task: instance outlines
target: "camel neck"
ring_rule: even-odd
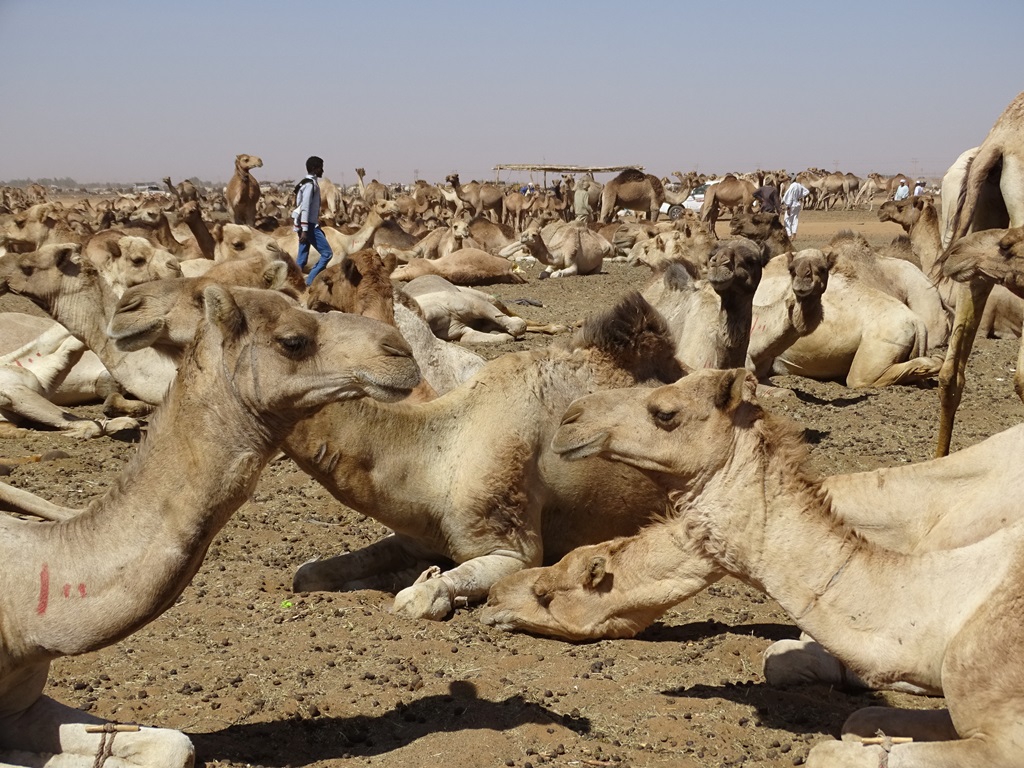
[[[216,386],[205,386],[199,380],[180,381],[152,422],[148,438],[112,490],[78,516],[60,523],[23,523],[13,535],[30,555],[17,582],[37,601],[23,634],[30,647],[22,652],[45,656],[79,654],[116,642],[166,611],[189,583],[204,559],[209,544],[233,512],[249,497],[275,443],[273,432],[260,427],[240,399],[233,395],[230,382],[218,381]]]
[[[973,562],[999,562],[1000,533],[972,547],[911,556],[875,547],[836,520],[819,486],[800,475],[793,460],[776,454],[761,438],[758,426],[736,431],[735,451],[724,468],[704,482],[698,479],[699,490],[678,495],[677,511],[696,524],[706,550],[729,572],[765,591],[782,605],[796,623],[872,685],[902,680],[931,689],[940,689],[943,640],[965,621],[992,590],[1006,577],[1006,565],[996,565],[968,585],[963,578]],[[949,604],[949,595],[957,595],[956,604]]]

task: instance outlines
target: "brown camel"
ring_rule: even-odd
[[[949,248],[969,232],[995,228],[1024,226],[1024,91],[1010,103],[998,119],[973,158],[966,164],[951,222]],[[980,275],[976,279],[964,284],[958,294],[951,338],[939,377],[940,418],[936,453],[940,456],[948,453],[956,411],[962,397],[967,362],[987,298],[996,281]],[[1018,376],[1024,376],[1018,367],[1015,383],[1018,393],[1024,395]],[[939,259],[940,266],[949,249]],[[942,188],[947,189],[947,182],[944,178]]]
[[[751,213],[753,204],[753,194],[757,189],[751,181],[728,174],[718,183],[708,187],[700,213],[700,217],[705,224],[710,234],[716,235],[715,225],[723,208],[732,208],[740,212]]]
[[[52,659],[86,653],[115,643],[147,624],[171,607],[198,570],[215,535],[250,496],[260,473],[292,425],[329,402],[368,396],[399,398],[419,379],[406,343],[393,328],[361,317],[340,314],[322,315],[299,309],[285,297],[269,292],[211,286],[204,293],[206,320],[140,450],[111,491],[70,520],[36,523],[2,515],[6,593],[0,676],[0,760],[82,768],[99,765],[186,768],[194,763],[193,745],[182,732],[146,727],[105,728],[105,721],[43,695]]]
[[[650,392],[639,389],[594,393],[572,404],[553,440],[553,449],[570,460],[602,455],[641,470],[671,494],[673,516],[686,529],[695,549],[714,561],[717,568],[765,591],[787,611],[792,619],[872,687],[900,681],[944,694],[949,709],[915,711],[876,707],[855,712],[843,726],[844,739],[813,747],[806,764],[812,767],[896,765],[912,768],[988,766],[1010,768],[1019,764],[1022,733],[1018,651],[1024,646],[1019,630],[1024,610],[1016,598],[1024,570],[1024,522],[1002,528],[970,546],[909,555],[869,542],[838,519],[827,494],[803,469],[806,452],[801,431],[764,411],[755,399],[756,380],[745,371],[702,371]],[[879,731],[897,743],[871,741]]]
[[[600,222],[610,222],[617,211],[623,208],[646,214],[649,221],[657,222],[660,212],[660,208],[664,200],[664,189],[660,180],[656,176],[644,173],[637,169],[626,169],[604,185],[601,195]]]
[[[490,217],[492,221],[497,222],[501,220],[503,197],[502,189],[493,184],[483,184],[473,181],[465,185],[460,184],[459,174],[453,173],[446,176],[446,181],[450,183],[463,207],[469,211],[471,217],[483,215]]]
[[[255,226],[256,209],[261,193],[259,184],[250,171],[263,166],[263,162],[260,157],[244,154],[236,155],[234,173],[226,188],[226,200],[234,223]]]

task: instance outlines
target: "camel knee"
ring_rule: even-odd
[[[764,653],[763,672],[766,682],[774,686],[782,686],[815,683],[821,683],[846,687],[863,688],[867,687],[857,676],[849,672],[842,663],[814,640],[782,640],[771,645]]]
[[[439,568],[435,566],[426,570],[413,585],[398,592],[393,602],[392,613],[410,618],[422,618],[434,620],[442,620],[452,613],[460,601],[464,606],[466,601],[456,598],[452,584],[441,572]]]

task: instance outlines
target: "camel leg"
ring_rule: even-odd
[[[442,573],[439,568],[434,567],[424,572],[414,585],[399,592],[395,598],[392,612],[414,618],[443,619],[458,607],[485,599],[492,585],[505,576],[532,565],[513,553],[487,555],[469,560],[450,570]]]
[[[856,741],[831,741],[817,745],[811,750],[806,765],[810,768],[877,768],[882,765],[891,768],[974,768],[979,765],[988,768],[1013,768],[1020,765],[1019,745],[1015,741],[1016,734],[979,734],[976,738],[958,739],[954,733],[951,738],[956,740],[920,741],[892,744],[887,751],[880,745],[865,745]],[[941,712],[920,712],[921,718],[910,727],[919,727],[926,738],[930,732],[941,733]],[[881,722],[884,736],[896,739],[902,735],[886,722]]]
[[[107,417],[122,416],[130,416],[136,418],[142,418],[148,416],[154,411],[156,406],[142,401],[126,399],[121,393],[113,392],[106,397],[103,404],[103,412]]]
[[[348,589],[350,583],[390,574],[408,568],[419,561],[432,559],[425,553],[420,552],[413,541],[397,534],[392,534],[360,550],[321,560],[314,559],[302,564],[293,576],[293,592],[338,591]]]
[[[965,383],[965,371],[968,358],[972,348],[987,298],[994,285],[989,282],[975,281],[958,289],[956,310],[945,359],[939,373],[940,418],[936,457],[948,455],[950,447],[955,415],[960,403]]]
[[[4,483],[0,483],[0,510],[32,515],[47,520],[64,520],[76,516],[81,510],[59,506],[31,493]]]
[[[9,413],[35,423],[58,429],[72,436],[84,438],[103,436],[103,430],[98,422],[87,419],[80,419],[73,414],[63,410],[32,389],[22,385],[15,385],[6,388],[0,395],[0,412]]]
[[[887,368],[877,377],[873,383],[852,385],[850,386],[869,386],[882,387],[903,384],[910,384],[927,380],[935,377],[940,371],[942,364],[942,357],[917,357],[902,363],[892,365]]]

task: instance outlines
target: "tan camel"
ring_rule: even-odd
[[[521,232],[525,216],[530,213],[538,197],[537,195],[525,195],[516,188],[505,192],[502,202],[501,222],[511,227],[514,232]]]
[[[410,281],[422,275],[437,275],[458,286],[470,286],[503,283],[526,283],[526,278],[515,263],[501,257],[492,255],[480,249],[466,247],[445,256],[435,259],[410,259],[408,263],[398,266],[391,274],[392,279],[399,281]]]
[[[187,179],[176,185],[172,184],[171,178],[168,176],[163,178],[163,182],[168,188],[176,203],[179,207],[188,202],[198,202],[200,199],[199,191],[192,181]]]
[[[1018,765],[1022,726],[1016,714],[1021,696],[1016,676],[1022,609],[1015,598],[1024,569],[1023,524],[1010,525],[967,547],[908,555],[870,543],[838,520],[826,495],[801,469],[805,454],[800,431],[763,411],[752,394],[757,382],[746,371],[702,371],[660,389],[594,393],[576,402],[566,414],[552,446],[568,459],[602,455],[642,470],[671,493],[674,517],[687,527],[697,547],[727,572],[773,596],[798,624],[872,687],[898,681],[943,692],[950,709],[917,711],[871,708],[855,712],[843,726],[844,740],[817,744],[808,756],[808,766],[989,766],[1009,768]],[[887,736],[910,738],[912,743],[860,744],[880,730]]]
[[[259,184],[250,171],[254,168],[259,168],[263,166],[263,162],[260,157],[244,154],[236,155],[234,173],[227,186],[226,191],[227,204],[232,216],[232,221],[236,224],[255,225],[256,209],[261,193]]]
[[[69,521],[43,523],[0,517],[7,548],[5,580],[10,588],[0,672],[0,758],[39,764],[57,754],[60,760],[47,764],[85,768],[112,760],[124,766],[192,766],[193,746],[182,732],[152,728],[103,730],[104,721],[42,695],[52,658],[81,654],[115,643],[156,618],[175,602],[200,566],[211,542],[233,512],[249,498],[261,471],[291,426],[329,402],[369,396],[391,399],[402,396],[419,378],[406,343],[392,327],[353,315],[310,313],[271,292],[210,287],[204,293],[206,321],[143,445],[112,491]],[[176,478],[191,478],[184,487]]]
[[[470,235],[469,223],[462,219],[455,219],[446,227],[438,227],[424,237],[411,248],[407,249],[400,249],[389,247],[377,246],[378,251],[383,256],[390,254],[397,258],[400,263],[405,263],[414,258],[433,259],[448,255],[472,243],[468,242]]]
[[[949,237],[950,247],[969,232],[1004,227],[1024,227],[1024,91],[1007,106],[964,170],[955,209],[951,219]],[[980,277],[963,285],[958,295],[951,339],[939,378],[940,420],[936,454],[940,456],[948,453],[956,411],[962,397],[967,362],[987,298],[995,281]],[[1019,377],[1024,375],[1018,372],[1014,382],[1019,395],[1024,393]],[[943,179],[943,190],[947,189],[947,180]]]
[[[319,312],[334,310],[362,315],[393,325],[395,324],[394,309],[394,289],[389,277],[397,264],[393,255],[382,259],[373,249],[363,249],[352,254],[340,264],[324,269],[310,286],[306,299],[306,307]]]
[[[483,217],[478,216],[471,219],[467,224],[469,232],[469,245],[474,246],[493,254],[497,255],[506,247],[516,240],[510,227],[495,223]]]
[[[645,299],[665,317],[676,341],[676,357],[691,370],[703,368],[729,368],[745,364],[751,329],[752,303],[762,272],[759,249],[752,241],[741,239],[718,242],[709,256],[706,268],[706,279],[695,282],[682,264],[671,264],[643,293]]]
[[[483,184],[473,181],[465,185],[461,184],[458,173],[453,173],[446,176],[446,181],[451,184],[456,195],[464,207],[469,210],[471,217],[486,215],[496,222],[501,221],[502,205],[504,197],[501,189],[495,185],[486,183]]]
[[[357,177],[360,195],[365,202],[372,205],[379,201],[390,200],[391,196],[387,186],[374,179],[368,184],[364,184],[363,180],[366,172],[364,168],[356,168],[355,170]]]
[[[664,201],[664,189],[659,178],[650,174],[645,174],[637,169],[627,169],[605,184],[601,193],[600,222],[609,222],[618,210],[627,209],[646,214],[649,221],[657,222],[660,212],[660,208]]]
[[[373,238],[375,233],[387,221],[393,220],[398,214],[398,207],[395,202],[388,200],[378,200],[373,203],[363,224],[354,233],[348,234],[330,226],[322,228],[333,252],[333,256],[328,265],[332,266],[340,263],[350,254],[367,247]],[[294,243],[294,246],[281,246],[286,248],[297,247],[297,239],[293,232],[281,238],[285,243]]]
[[[82,255],[96,267],[116,295],[121,295],[127,288],[154,279],[181,277],[181,262],[171,253],[146,238],[127,235],[115,230],[108,230],[89,239],[82,248]]]
[[[781,254],[788,253],[794,250],[792,242],[787,233],[785,227],[777,214],[757,212],[734,214],[730,221],[730,232],[732,236],[747,238],[762,246],[764,260],[767,261]]]
[[[179,219],[187,225],[195,240],[203,258],[210,259],[215,259],[216,242],[202,217],[201,209],[197,201],[189,201],[180,207],[178,213]]]
[[[716,235],[715,225],[723,208],[732,208],[741,212],[752,213],[753,199],[753,194],[757,189],[751,181],[728,174],[718,183],[708,187],[701,207],[700,218],[704,222],[710,234]]]
[[[629,249],[627,263],[636,266],[645,265],[657,274],[670,264],[677,262],[685,264],[691,275],[702,275],[706,268],[708,256],[716,242],[703,227],[684,224],[680,229],[657,234],[652,237],[640,240]]]
[[[901,302],[840,272],[833,272],[828,279],[828,286],[821,298],[823,319],[811,333],[802,337],[775,359],[772,372],[779,374],[795,374],[817,379],[845,381],[848,387],[877,387],[918,382],[936,376],[942,359],[926,357],[927,329],[922,319]],[[756,314],[758,307],[776,303],[790,290],[791,280],[786,262],[777,257],[766,266],[754,303]]]
[[[403,288],[404,292],[416,302],[435,336],[445,341],[459,341],[465,343],[495,343],[512,341],[523,336],[527,330],[527,321],[501,310],[490,296],[474,289],[457,285],[437,275],[426,274],[409,281]]]
[[[550,436],[563,409],[578,395],[597,388],[632,385],[649,379],[674,380],[682,373],[665,322],[635,293],[601,316],[588,321],[569,344],[504,355],[488,363],[472,379],[433,402],[416,406],[347,404],[309,420],[292,432],[285,452],[343,503],[391,528],[395,534],[359,552],[304,564],[296,573],[293,587],[298,591],[406,586],[396,597],[395,611],[412,616],[440,619],[466,600],[482,600],[496,579],[522,568],[556,560],[578,545],[613,537],[664,510],[664,495],[635,472],[609,463],[568,466],[549,453]],[[414,586],[408,586],[424,565],[446,560],[457,564],[449,571],[430,568]],[[501,423],[501,428],[479,430],[480,423]],[[626,499],[610,490],[631,487]]]
[[[498,253],[505,258],[515,258],[524,251],[546,267],[539,276],[540,279],[579,275],[597,274],[601,270],[604,258],[613,256],[612,248],[608,241],[588,228],[577,222],[553,222],[543,227],[534,222],[522,232],[518,243],[513,243]]]

